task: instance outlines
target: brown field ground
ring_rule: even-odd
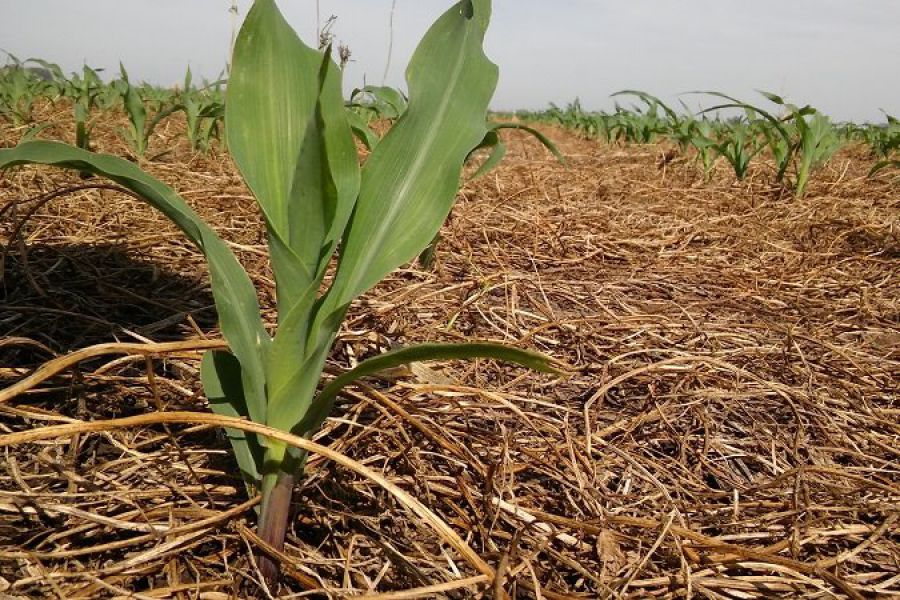
[[[335,370],[393,345],[426,340],[493,339],[544,351],[574,367],[566,377],[539,375],[491,362],[432,364],[368,380],[345,395],[317,441],[375,471],[426,506],[462,537],[472,552],[459,552],[375,480],[317,456],[299,488],[283,561],[284,583],[276,598],[371,598],[890,598],[900,593],[900,194],[891,174],[865,179],[871,163],[861,148],[844,149],[814,180],[801,202],[769,184],[771,171],[763,163],[738,185],[722,163],[707,184],[689,159],[664,160],[665,147],[611,147],[548,128],[570,161],[562,168],[535,142],[513,134],[509,156],[497,172],[464,187],[429,271],[413,265],[396,273],[354,305],[332,357]],[[0,394],[53,358],[100,343],[179,344],[147,353],[98,353],[49,377],[34,378],[0,409],[0,598],[266,599],[253,560],[255,515],[221,433],[207,425],[153,424],[9,445],[10,434],[47,426],[175,411],[207,411],[198,376],[199,348],[219,340],[203,258],[162,215],[115,190],[79,189],[46,199],[57,188],[104,183],[55,169],[28,167],[0,174],[0,242],[5,249],[0,299]],[[178,190],[229,241],[255,280],[270,323],[274,289],[256,207],[227,156],[192,156],[177,119],[171,119],[151,142],[149,170]],[[99,150],[127,154],[111,123],[101,123],[95,135]],[[68,113],[46,110],[41,120],[60,122],[40,137],[70,139]],[[24,131],[0,124],[0,146],[13,145]]]

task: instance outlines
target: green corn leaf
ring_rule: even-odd
[[[226,127],[230,150],[244,179],[256,198],[267,220],[269,226],[289,244],[290,192],[301,148],[319,93],[317,77],[322,60],[322,54],[305,45],[287,23],[273,0],[257,0],[247,15],[236,41],[226,101]]]
[[[389,369],[414,362],[438,360],[465,360],[477,358],[486,358],[514,363],[544,373],[564,373],[562,365],[546,355],[498,343],[482,342],[451,344],[424,344],[396,349],[365,360],[351,370],[339,376],[326,385],[317,396],[313,406],[299,427],[298,431],[312,431],[317,429],[331,412],[336,397],[342,389],[359,379]]]
[[[27,132],[22,136],[20,143],[25,142],[36,140],[38,135],[44,130],[55,125],[52,123],[45,123],[43,124],[35,125],[29,128]]]
[[[761,90],[756,90],[763,96],[770,101],[776,104],[783,106],[787,104],[783,97],[780,96],[773,93]]]
[[[557,160],[561,165],[566,165],[567,161],[556,145],[541,131],[533,127],[518,123],[513,123],[501,122],[499,123],[492,123],[488,126],[493,130],[511,129],[523,131],[529,134],[539,141]]]
[[[831,158],[841,145],[841,141],[830,120],[820,113],[816,112],[808,119],[803,116],[798,116],[796,120],[800,133],[800,158],[797,170],[797,178],[795,188],[795,197],[801,198],[805,192],[811,173]]]
[[[368,108],[374,111],[379,118],[390,119],[395,119],[401,116],[406,110],[408,106],[408,101],[399,90],[386,86],[366,86],[361,89],[354,90],[351,96],[353,100],[350,105]]]
[[[150,121],[145,130],[145,136],[149,141],[149,138],[158,125],[166,118],[183,108],[181,105],[175,104],[158,111]]]
[[[495,130],[490,130],[485,136],[483,140],[476,149],[471,152],[474,152],[480,149],[490,149],[488,156],[471,176],[471,180],[479,179],[497,167],[507,152],[507,146],[500,138],[498,134]]]
[[[279,314],[279,326],[267,366],[268,423],[288,430],[311,400],[319,371],[304,369],[307,332],[317,291],[326,267],[352,213],[361,181],[356,148],[341,94],[341,72],[327,51],[322,53],[306,46],[296,35],[271,0],[257,0],[246,20],[237,41],[226,105],[226,125],[230,147],[244,177],[266,215],[272,263],[276,278]]]
[[[287,380],[280,377],[288,370],[279,370],[279,380],[285,383],[270,388],[270,425],[293,428],[307,413],[317,382],[310,374],[320,372],[349,301],[401,264],[415,257],[431,240],[453,205],[464,159],[485,134],[487,106],[496,84],[497,68],[487,60],[481,48],[490,2],[477,2],[482,19],[472,18],[474,13],[465,10],[468,2],[461,2],[438,20],[420,44],[407,71],[411,93],[408,109],[370,155],[364,169],[359,199],[344,238],[344,246],[334,285],[319,303],[302,361],[296,361],[297,352],[291,352],[291,373]],[[273,352],[277,362],[288,353]]]
[[[250,412],[244,395],[241,365],[231,353],[224,351],[206,351],[201,362],[201,377],[203,388],[213,412],[220,415],[233,417],[250,418]],[[235,452],[235,456],[243,477],[249,488],[259,489],[264,455],[264,451],[258,440],[256,435],[239,430],[226,428],[226,434]]]
[[[900,169],[900,160],[883,160],[876,163],[870,170],[867,177],[872,177],[881,171],[889,168],[896,169]]]
[[[253,192],[267,220],[272,248],[272,259],[278,285],[279,312],[285,316],[321,274],[350,216],[359,188],[359,171],[352,134],[343,106],[340,70],[330,57],[305,45],[285,20],[273,0],[257,0],[246,19],[236,43],[232,74],[227,91],[226,126],[229,146],[245,180]]]
[[[347,107],[347,118],[355,137],[360,140],[367,149],[371,151],[375,148],[380,140],[378,136],[368,125],[365,119],[351,108]]]
[[[487,107],[496,86],[498,71],[481,49],[491,5],[489,0],[461,1],[444,14],[430,29],[415,52],[407,71],[410,94],[408,109],[370,155],[363,170],[360,196],[348,230],[340,263],[323,318],[330,322],[335,311],[342,312],[352,299],[369,289],[394,269],[415,257],[433,238],[446,218],[454,201],[463,164],[469,153],[485,136]]]
[[[266,404],[264,359],[271,341],[262,324],[255,290],[248,276],[228,247],[216,234],[172,189],[146,173],[129,161],[110,155],[95,154],[57,142],[36,141],[21,144],[15,148],[0,150],[0,170],[16,165],[31,164],[49,165],[77,170],[103,176],[136,193],[172,220],[205,255],[209,264],[213,293],[221,322],[222,331],[243,370],[244,390],[251,418],[257,422],[266,422]]]
[[[320,91],[312,112],[292,184],[290,237],[292,246],[315,258],[310,264],[317,280],[322,276],[334,249],[342,236],[355,205],[360,186],[360,173],[356,148],[341,98],[341,71],[331,58],[329,49],[323,57],[317,84]]]
[[[362,90],[374,94],[392,107],[397,117],[401,116],[406,110],[408,106],[408,99],[398,90],[388,86],[367,86]]]
[[[677,113],[663,102],[657,97],[645,92],[637,90],[621,90],[610,95],[613,97],[624,95],[632,95],[641,99],[649,107],[655,112],[655,106],[663,109],[669,119],[674,122],[678,122],[680,119]]]
[[[130,84],[127,72],[120,62],[120,70],[122,78],[126,85],[124,92],[124,106],[129,119],[132,148],[138,156],[142,156],[146,150],[147,135],[146,130],[146,111],[143,101],[137,88]]]

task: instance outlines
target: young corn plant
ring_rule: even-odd
[[[716,142],[716,133],[712,123],[707,118],[696,120],[695,125],[692,129],[693,133],[690,139],[690,143],[695,149],[697,153],[697,157],[702,167],[703,175],[704,179],[708,181],[711,177],[717,155],[715,151]]]
[[[795,197],[800,198],[804,195],[811,173],[818,169],[827,162],[842,145],[842,141],[828,117],[817,111],[807,117],[798,117],[795,121],[800,137],[799,153],[795,186]]]
[[[369,119],[373,118],[393,120],[399,118],[406,110],[408,106],[408,99],[400,90],[387,86],[366,86],[352,91],[348,107],[362,109],[368,113]]]
[[[877,162],[871,169],[868,174],[868,177],[873,177],[880,172],[887,169],[900,170],[900,160],[892,159],[888,159]]]
[[[24,62],[38,65],[43,76],[43,84],[41,92],[45,97],[54,102],[61,97],[65,95],[68,81],[60,66],[51,62],[36,58],[29,58]]]
[[[612,94],[612,97],[627,95],[634,96],[642,100],[648,108],[643,119],[634,118],[641,121],[644,129],[641,135],[645,139],[652,139],[657,135],[663,135],[676,142],[682,152],[686,151],[695,137],[694,127],[696,122],[693,116],[689,113],[685,115],[680,115],[657,97],[639,90],[623,90]],[[664,118],[658,115],[659,108],[663,110]]]
[[[98,97],[102,94],[105,87],[97,72],[84,64],[81,76],[75,75],[69,80],[66,89],[66,95],[72,99],[73,103],[74,118],[76,127],[76,147],[90,151],[90,138],[93,127],[89,122],[91,113],[96,106]]]
[[[556,123],[562,127],[568,129],[579,129],[579,126],[584,116],[584,112],[581,106],[580,99],[576,98],[575,100],[567,105],[565,109],[561,109],[552,102],[546,116],[548,120]]]
[[[176,95],[174,90],[157,86],[144,82],[138,86],[138,91],[145,104],[148,112],[157,113],[162,111],[171,106],[175,101]]]
[[[655,142],[659,136],[665,135],[671,130],[667,118],[671,114],[676,120],[678,116],[656,98],[646,93],[627,90],[612,95],[615,96],[624,94],[637,96],[646,106],[643,110],[637,107],[627,111],[617,106],[617,112],[619,116],[624,139],[629,142],[641,144],[650,144]],[[662,108],[667,117],[660,116],[659,112]]]
[[[885,112],[887,123],[882,126],[869,126],[865,129],[866,141],[875,157],[879,159],[869,172],[870,178],[885,169],[900,170],[900,161],[896,157],[900,147],[900,120]]]
[[[720,133],[720,137],[711,147],[717,154],[725,159],[733,168],[736,177],[740,182],[745,178],[747,171],[752,160],[765,146],[759,142],[749,126],[742,121],[731,123]]]
[[[406,112],[408,105],[408,99],[400,90],[386,86],[367,86],[353,90],[349,100],[345,105],[349,122],[354,134],[370,152],[380,139],[376,131],[371,128],[372,121],[381,120],[394,121]]]
[[[612,144],[615,139],[617,119],[613,116],[605,113],[599,113],[591,116],[588,127],[589,129],[589,135],[593,137],[599,137],[608,144]]]
[[[132,84],[124,67],[120,64],[121,77],[117,87],[120,93],[128,120],[128,127],[121,130],[121,134],[136,157],[140,158],[144,157],[153,133],[162,120],[177,110],[177,104],[164,108],[165,99],[170,98],[168,93],[164,96],[158,94],[148,99],[146,107],[141,88]],[[152,119],[148,120],[148,106],[155,107],[156,114]],[[143,93],[152,92],[156,88],[143,87]]]
[[[182,89],[177,96],[176,104],[166,114],[176,111],[182,111],[185,115],[187,123],[187,135],[192,151],[209,152],[211,140],[218,136],[219,124],[224,116],[224,103],[212,90],[221,82],[216,82],[196,90],[192,85],[192,73],[188,67]]]
[[[0,68],[0,115],[16,125],[21,125],[33,122],[32,114],[34,102],[38,99],[46,85],[44,80],[34,76],[27,66],[27,61],[22,61],[13,55],[7,53],[12,64]]]
[[[30,142],[0,152],[0,168],[32,163],[89,170],[134,191],[171,219],[206,255],[222,332],[231,350],[208,352],[202,359],[201,378],[213,412],[242,417],[302,436],[312,437],[330,413],[340,390],[360,377],[413,361],[481,357],[510,361],[541,371],[555,371],[555,363],[545,356],[497,344],[430,344],[396,349],[366,361],[320,387],[323,368],[351,302],[416,255],[433,239],[454,203],[465,159],[489,132],[485,115],[497,82],[498,68],[486,58],[482,46],[491,13],[491,0],[461,0],[441,16],[423,37],[408,66],[409,106],[360,167],[341,92],[341,70],[327,51],[321,52],[304,44],[283,18],[274,0],[255,0],[236,40],[226,104],[226,124],[229,148],[264,217],[276,287],[278,320],[273,337],[264,325],[253,284],[228,247],[174,191],[127,160],[51,142]],[[261,493],[259,536],[276,549],[283,548],[293,487],[304,466],[306,455],[272,440],[236,431],[227,432],[250,492]],[[259,565],[270,583],[278,579],[278,564],[261,555]],[[322,292],[324,276],[339,244],[341,248],[333,278]]]
[[[102,111],[108,111],[116,108],[120,106],[124,107],[124,97],[126,96],[127,88],[130,84],[122,79],[113,79],[102,88],[97,100],[98,107]]]
[[[790,125],[786,123],[786,119],[779,119],[758,106],[747,103],[728,95],[713,91],[700,91],[695,93],[705,94],[724,99],[729,102],[703,110],[701,114],[723,109],[736,108],[743,110],[748,119],[750,131],[764,139],[771,153],[776,166],[775,183],[782,183],[789,167],[792,165],[796,151],[796,136],[792,133]],[[809,106],[799,110],[804,114],[808,112]],[[724,130],[722,135],[728,135]]]
[[[758,107],[717,92],[702,92],[726,99],[730,102],[706,110],[710,111],[725,108],[741,108],[751,115],[759,115],[759,119],[751,117],[751,123],[763,132],[776,162],[776,182],[782,182],[790,166],[794,166],[794,194],[797,199],[801,198],[805,192],[811,173],[825,164],[842,145],[842,140],[828,118],[810,105],[799,107],[786,101],[778,95],[762,91],[760,93],[768,100],[781,107],[785,114],[779,118]]]
[[[888,160],[893,155],[900,151],[900,120],[889,114],[885,113],[886,121],[886,125],[870,126],[865,129],[866,135],[866,142],[869,145],[874,156],[883,160]]]
[[[799,199],[804,195],[811,173],[826,163],[842,145],[842,140],[829,118],[811,106],[799,107],[787,102],[778,95],[761,91],[762,95],[775,104],[782,107],[787,115],[780,120],[789,122],[796,135],[793,145],[795,162],[795,180],[794,187],[795,197]],[[789,132],[786,137],[790,137]]]

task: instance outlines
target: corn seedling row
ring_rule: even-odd
[[[827,162],[844,144],[861,142],[867,145],[876,162],[871,175],[896,164],[900,142],[900,123],[894,116],[886,115],[886,124],[834,124],[828,117],[812,106],[799,107],[774,94],[760,92],[781,114],[777,116],[771,111],[718,92],[696,92],[725,101],[695,115],[683,105],[683,111],[675,111],[653,95],[638,90],[624,90],[613,95],[617,100],[626,97],[636,98],[640,104],[626,108],[617,103],[613,112],[587,112],[578,100],[562,108],[552,104],[545,112],[517,112],[518,118],[526,122],[551,123],[612,144],[652,144],[664,139],[676,144],[682,154],[694,153],[705,177],[709,177],[718,159],[729,163],[738,181],[744,178],[752,161],[761,155],[770,158],[775,164],[774,184],[791,186],[797,199],[804,195],[811,176]],[[727,118],[718,117],[719,112],[727,109],[736,110],[741,114]]]

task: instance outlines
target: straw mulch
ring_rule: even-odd
[[[489,567],[490,578],[376,482],[330,460],[315,458],[297,491],[279,590],[264,590],[255,571],[255,515],[221,433],[211,426],[161,424],[71,435],[3,448],[0,458],[0,598],[131,598],[216,599],[257,597],[506,598],[888,598],[900,593],[900,406],[900,195],[889,173],[868,181],[865,150],[846,149],[813,179],[807,198],[797,201],[770,184],[770,169],[761,164],[739,185],[721,164],[707,183],[692,162],[660,147],[611,147],[550,130],[570,160],[565,169],[531,140],[513,135],[510,154],[499,171],[466,186],[445,229],[432,270],[410,264],[355,304],[332,357],[334,370],[397,344],[426,340],[492,339],[541,350],[574,366],[567,377],[543,376],[489,361],[421,365],[350,388],[317,441],[379,473],[436,513]],[[173,227],[150,208],[112,189],[81,189],[41,202],[42,195],[64,187],[105,183],[49,168],[20,168],[0,176],[0,207],[17,202],[0,220],[0,240],[7,251],[0,300],[0,390],[56,357],[101,343],[168,344],[151,353],[97,354],[40,382],[0,407],[0,435],[54,425],[178,411],[206,411],[198,374],[199,348],[219,340],[203,260]],[[257,212],[228,157],[191,155],[176,118],[152,141],[150,154],[168,151],[146,167],[181,192],[229,241],[251,273],[271,323],[274,289]],[[65,111],[46,108],[41,118],[59,123],[40,135],[68,139],[72,128]],[[99,149],[126,155],[111,122],[94,131]],[[0,146],[12,145],[23,132],[2,124]]]

